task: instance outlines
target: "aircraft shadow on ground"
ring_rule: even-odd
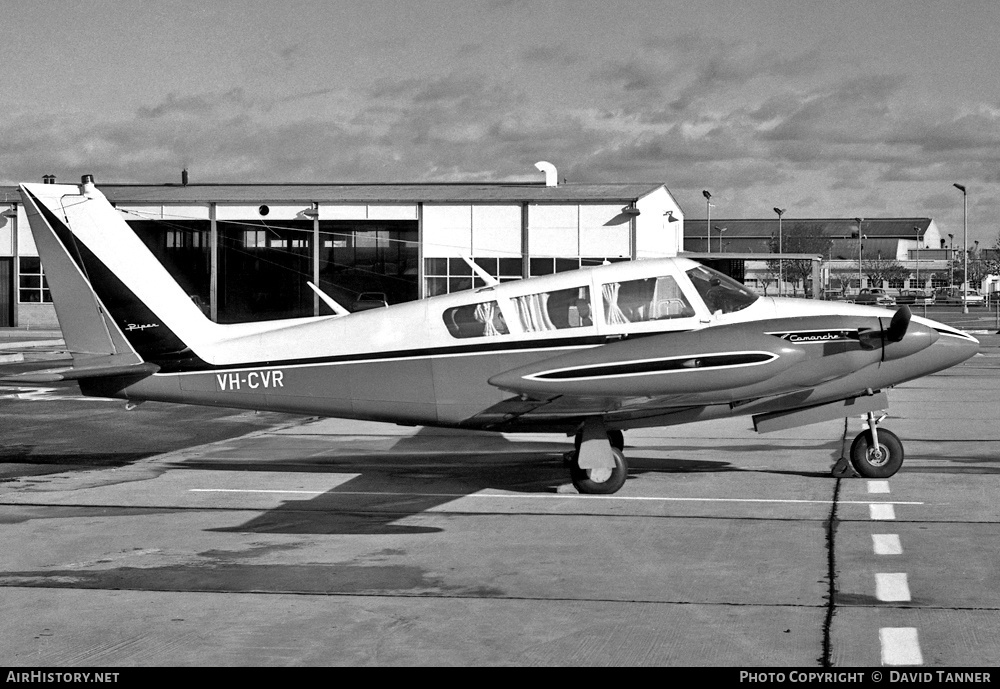
[[[487,490],[529,494],[555,494],[570,484],[569,469],[562,456],[572,446],[567,442],[512,442],[501,436],[481,436],[470,450],[467,436],[459,448],[437,431],[399,438],[388,451],[333,450],[320,456],[288,457],[265,461],[222,456],[185,459],[175,464],[177,468],[232,471],[330,473],[358,474],[343,483],[311,499],[288,500],[242,524],[218,531],[303,534],[422,534],[442,531],[439,527],[407,521],[465,497]],[[763,471],[735,466],[728,461],[684,458],[688,454],[704,453],[705,447],[667,446],[626,447],[630,460],[630,480],[643,475],[722,472]],[[775,469],[762,470],[768,472],[829,479],[828,459],[823,452],[822,463],[816,472]],[[652,452],[673,455],[669,458],[643,456]],[[779,447],[764,446],[759,449],[765,455]],[[436,442],[433,453],[427,443],[428,436]],[[746,455],[745,448],[731,450]]]

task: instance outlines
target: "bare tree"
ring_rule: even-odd
[[[894,259],[886,259],[879,256],[877,258],[871,259],[867,259],[862,262],[862,270],[872,286],[879,286],[885,281],[889,281],[895,279],[903,279],[909,275],[909,270]]]
[[[815,233],[808,225],[797,223],[783,233],[781,240],[781,248],[784,253],[812,254],[822,256],[828,254],[832,241],[829,237]],[[777,272],[779,263],[781,264],[785,279],[792,282],[797,287],[801,283],[804,291],[804,283],[812,274],[812,260],[796,260],[768,261],[768,268]],[[774,253],[778,252],[778,238],[772,237],[769,242],[769,250]]]

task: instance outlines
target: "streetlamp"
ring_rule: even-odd
[[[949,240],[949,287],[954,288],[954,265],[953,242],[954,235],[951,233],[948,234]]]
[[[861,233],[863,218],[855,218],[858,227],[859,251],[859,285],[858,289],[859,295],[862,287],[862,258],[863,242],[867,237]]]
[[[920,247],[921,240],[920,239],[920,227],[916,226],[913,228],[916,233],[916,288],[921,290],[921,299],[923,299],[922,288],[920,284],[919,271]]]
[[[786,209],[775,207],[774,210],[778,216],[779,224],[779,256],[783,253],[782,230],[782,216],[786,211]],[[783,262],[779,257],[779,274],[778,297],[782,296],[783,284]]]
[[[963,283],[965,283],[962,292],[962,299],[963,313],[968,314],[968,298],[967,294],[968,286],[968,236],[967,213],[967,190],[965,186],[956,183],[952,185],[963,193],[963,219],[964,237],[963,244],[965,256],[964,261],[964,266]]]
[[[721,227],[716,226],[715,228],[719,233],[719,240],[720,254],[723,250],[722,241],[724,236],[721,234],[727,231],[727,227]]]
[[[706,249],[710,254],[711,248],[710,238],[711,224],[711,205],[710,200],[712,196],[708,190],[703,190],[702,194],[706,199],[707,214],[706,227]]]

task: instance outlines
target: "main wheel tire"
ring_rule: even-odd
[[[888,478],[894,475],[900,468],[904,459],[903,445],[896,435],[887,430],[879,428],[877,432],[879,448],[876,453],[871,437],[871,431],[867,430],[858,435],[851,446],[850,461],[857,473],[866,478]]]
[[[615,464],[614,468],[581,469],[575,462],[571,467],[571,477],[574,485],[581,494],[612,494],[618,491],[624,484],[627,478],[628,472],[627,462],[622,451],[615,447],[611,447]]]
[[[608,435],[609,441],[614,448],[623,451],[625,446],[623,431],[619,430],[609,430]]]

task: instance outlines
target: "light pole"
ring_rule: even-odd
[[[949,240],[949,287],[952,288],[954,287],[954,265],[953,242],[954,235],[951,233],[948,234]]]
[[[916,288],[921,290],[921,299],[923,299],[923,291],[920,282],[919,271],[920,249],[920,228],[916,226],[914,228],[916,235]]]
[[[723,232],[727,231],[727,227],[721,227],[716,226],[715,228],[719,233],[719,242],[720,254],[723,250],[723,246],[722,244],[723,238]]]
[[[775,207],[774,210],[778,216],[779,226],[779,256],[783,253],[782,226],[782,216],[786,211],[786,209]],[[779,273],[778,296],[782,296],[783,286],[783,261],[779,258]]]
[[[858,292],[860,293],[862,286],[862,259],[863,241],[867,236],[862,234],[861,230],[863,218],[855,218],[858,228],[859,250],[859,283]]]
[[[706,225],[706,251],[710,253],[711,251],[710,235],[711,227],[711,205],[710,200],[712,196],[708,190],[703,190],[702,194],[706,199],[707,216]]]
[[[968,235],[967,212],[967,190],[965,186],[956,183],[952,185],[963,193],[963,227],[964,235],[963,244],[965,256],[964,261],[964,269],[963,280],[964,286],[962,290],[962,299],[963,313],[968,314],[968,299],[967,295],[968,285]]]

